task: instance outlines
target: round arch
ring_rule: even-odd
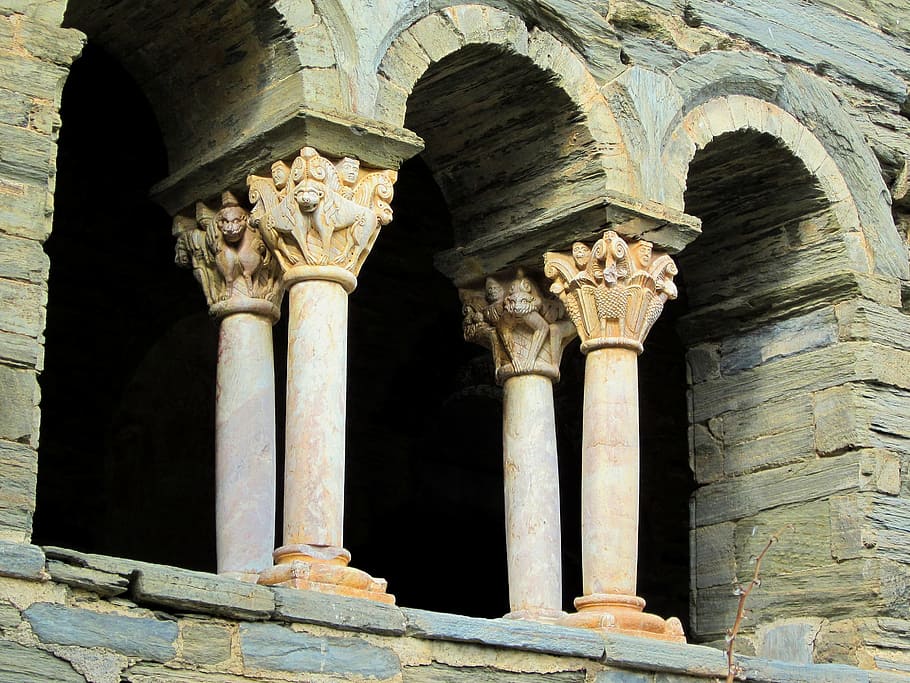
[[[377,117],[392,125],[404,125],[409,98],[418,82],[432,65],[468,46],[483,45],[500,50],[505,54],[525,57],[551,79],[554,86],[561,90],[577,110],[591,138],[596,142],[607,188],[633,194],[638,182],[629,162],[621,130],[596,81],[581,58],[570,48],[548,33],[538,28],[530,29],[522,18],[495,8],[481,5],[455,5],[427,15],[403,30],[391,40],[377,70],[379,86],[376,110]]]

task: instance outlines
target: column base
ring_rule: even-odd
[[[386,592],[387,584],[386,579],[377,579],[360,570],[347,566],[351,555],[346,549],[327,546],[314,546],[300,544],[284,546],[274,551],[276,564],[260,573],[258,583],[264,585],[286,587],[365,599],[388,604],[395,604],[395,596]]]
[[[517,610],[508,613],[503,616],[504,619],[531,621],[542,623],[553,624],[559,623],[568,616],[565,611],[552,609],[538,608],[531,608],[533,609]]]
[[[643,612],[645,602],[641,597],[615,594],[593,594],[576,598],[574,604],[578,612],[567,616],[558,623],[564,626],[593,629],[607,634],[619,634],[650,638],[672,642],[685,643],[686,639],[681,622],[675,617],[664,619],[655,615]]]

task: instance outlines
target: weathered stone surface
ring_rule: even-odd
[[[0,147],[2,151],[0,155],[0,173],[8,177],[20,179],[41,181],[47,178],[56,149],[54,144],[48,136],[29,130],[14,126],[0,124]]]
[[[583,683],[585,679],[585,671],[542,673],[504,671],[487,666],[454,666],[437,663],[421,666],[407,666],[402,669],[402,682],[407,683],[560,683]]]
[[[73,60],[79,56],[85,41],[84,35],[74,29],[64,29],[54,25],[38,21],[25,21],[20,23],[17,39],[21,46],[37,59],[64,67],[69,67]]]
[[[695,524],[700,526],[744,518],[760,511],[784,505],[812,500],[832,495],[878,486],[874,471],[870,471],[862,456],[854,453],[838,457],[790,465],[756,473],[749,476],[715,483],[704,486],[695,493]]]
[[[32,545],[0,541],[0,575],[33,580],[43,580],[47,578],[44,569],[45,558],[41,548]]]
[[[793,6],[784,0],[771,0],[758,7],[742,0],[719,4],[703,0],[696,0],[690,4],[706,24],[759,45],[768,51],[811,67],[823,63],[840,76],[868,87],[874,87],[891,96],[902,99],[906,92],[906,86],[896,74],[906,70],[906,58],[898,42],[862,24],[825,9],[808,5],[802,7],[803,24],[792,21]],[[804,27],[815,27],[810,31]]]
[[[177,623],[146,618],[130,617],[108,613],[100,613],[48,603],[34,603],[23,614],[40,640],[45,643],[105,648],[123,654],[161,662],[168,661],[176,655]]]
[[[445,614],[407,608],[402,608],[407,621],[407,634],[417,638],[435,640],[448,640],[540,652],[596,659],[603,655],[603,643],[595,633],[583,630],[501,619],[491,620]]]
[[[693,391],[693,420],[700,422],[727,411],[747,409],[781,397],[862,380],[873,380],[899,387],[910,386],[910,352],[903,351],[865,342],[847,342],[771,362],[728,378],[704,382]]]
[[[390,635],[401,635],[405,633],[406,622],[402,611],[395,606],[373,601],[320,592],[274,588],[275,602],[275,611],[274,618],[294,622],[318,624],[344,630],[360,631]]]
[[[119,595],[126,592],[129,588],[129,580],[121,575],[97,570],[85,567],[80,567],[56,560],[49,559],[47,563],[47,569],[51,577],[55,581],[86,590],[108,597]]]
[[[273,593],[268,589],[258,585],[204,573],[167,567],[144,566],[136,571],[133,581],[132,595],[137,602],[161,605],[183,611],[210,613],[223,616],[247,619],[268,619],[275,607]]]
[[[804,665],[813,663],[813,644],[815,637],[818,634],[820,623],[817,619],[812,621],[796,621],[788,623],[775,624],[763,630],[759,654],[762,658]]]
[[[26,182],[0,176],[0,232],[43,241],[50,232],[51,222],[45,212],[52,204],[52,197],[45,186],[46,180],[40,182]]]
[[[0,364],[0,384],[5,392],[3,410],[0,414],[0,440],[37,445],[37,422],[38,414],[36,407],[39,402],[39,389],[36,373],[28,369],[16,369]],[[14,515],[18,518],[21,513]]]
[[[22,622],[20,611],[14,605],[3,602],[0,602],[0,628],[14,628]]]
[[[19,238],[0,234],[0,278],[16,280],[22,280],[35,283],[43,283],[47,279],[49,264],[48,258],[39,242],[34,240]]]
[[[43,286],[8,280],[0,279],[0,329],[10,332],[37,338],[44,331],[44,307],[46,303],[46,290]]]
[[[251,678],[231,675],[220,672],[216,673],[206,673],[195,670],[182,670],[158,664],[139,663],[124,671],[122,680],[131,683],[250,683]],[[277,679],[265,678],[257,675],[255,679],[256,683],[278,683]]]
[[[739,335],[727,338],[720,346],[720,366],[723,373],[729,375],[767,362],[831,344],[838,340],[837,323],[832,308],[825,308],[804,315],[770,324],[757,329],[745,336]]]
[[[6,364],[28,368],[43,369],[43,349],[37,339],[23,335],[0,331],[0,359]]]
[[[240,645],[245,667],[256,670],[269,670],[299,673],[321,673],[342,676],[355,675],[370,679],[384,680],[399,674],[401,669],[398,657],[392,650],[375,646],[357,637],[338,638],[315,636],[272,624],[254,624],[241,624],[240,631]]]
[[[198,620],[185,619],[181,622],[182,657],[189,662],[200,665],[214,665],[227,660],[231,657],[231,649],[232,629],[226,624],[214,623]]]
[[[7,683],[35,683],[39,681],[50,683],[86,683],[86,679],[75,671],[70,665],[48,653],[5,640],[0,640],[0,679]]]
[[[849,449],[868,448],[883,448],[902,453],[910,453],[910,429],[905,422],[910,406],[910,390],[864,383],[852,383],[815,393],[814,399],[816,418],[816,429],[815,440],[820,454],[838,453]],[[892,493],[897,493],[900,488],[899,478]]]
[[[874,540],[877,554],[892,560],[910,565],[910,545],[907,540],[910,536],[910,499],[875,494],[872,498],[872,505],[868,515],[869,521],[874,532]]]
[[[910,349],[910,315],[896,308],[884,306],[870,301],[856,300],[838,304],[835,309],[839,327],[839,335],[842,340],[866,340],[903,349]]]
[[[35,507],[35,502],[37,475],[37,452],[28,445],[0,440],[0,470],[4,474],[0,480],[0,529],[7,533],[27,535],[31,532],[32,518]],[[4,404],[4,411],[25,410],[11,402]],[[19,417],[24,424],[31,416],[32,411],[29,407],[27,414]],[[18,427],[13,433],[21,431],[23,427]],[[0,369],[0,378],[5,375]]]
[[[766,681],[776,683],[868,683],[868,673],[855,668],[829,664],[822,664],[810,666],[801,666],[779,662],[746,657],[738,657],[737,661],[743,668],[746,673],[747,680]]]
[[[696,528],[693,532],[695,536],[695,551],[691,560],[691,564],[695,573],[695,580],[697,588],[719,585],[732,585],[737,575],[735,557],[734,532],[737,526],[729,521],[724,523]]]
[[[679,644],[644,638],[637,638],[619,635],[604,635],[605,651],[604,662],[618,667],[649,671],[660,671],[689,674],[706,677],[721,676],[727,672],[724,654],[716,649],[700,646]]]

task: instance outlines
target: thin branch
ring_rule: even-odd
[[[755,559],[755,566],[752,579],[747,586],[737,585],[736,592],[739,596],[739,600],[736,617],[732,627],[727,631],[727,649],[726,649],[728,668],[726,683],[733,683],[738,670],[734,662],[734,643],[745,614],[745,603],[751,592],[761,584],[760,574],[761,564],[766,554],[774,543],[778,541],[783,532],[788,529],[792,530],[793,526],[790,524],[771,535],[766,545]]]

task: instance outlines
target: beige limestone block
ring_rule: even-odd
[[[347,293],[339,282],[315,279],[298,282],[290,288],[284,520],[284,545],[302,544],[343,547],[343,534],[347,335]]]
[[[561,595],[562,581],[558,462],[551,380],[543,375],[528,374],[510,377],[504,385],[503,453],[510,615],[519,618],[552,618],[561,616]]]
[[[585,594],[601,593],[635,595],[637,570],[639,495],[639,444],[637,354],[634,350],[622,348],[592,350],[586,357],[582,455],[582,528],[583,584]]]
[[[218,355],[216,401],[216,516],[217,564],[219,573],[255,574],[272,564],[276,491],[275,394],[271,318],[249,313],[235,313],[221,320]]]

